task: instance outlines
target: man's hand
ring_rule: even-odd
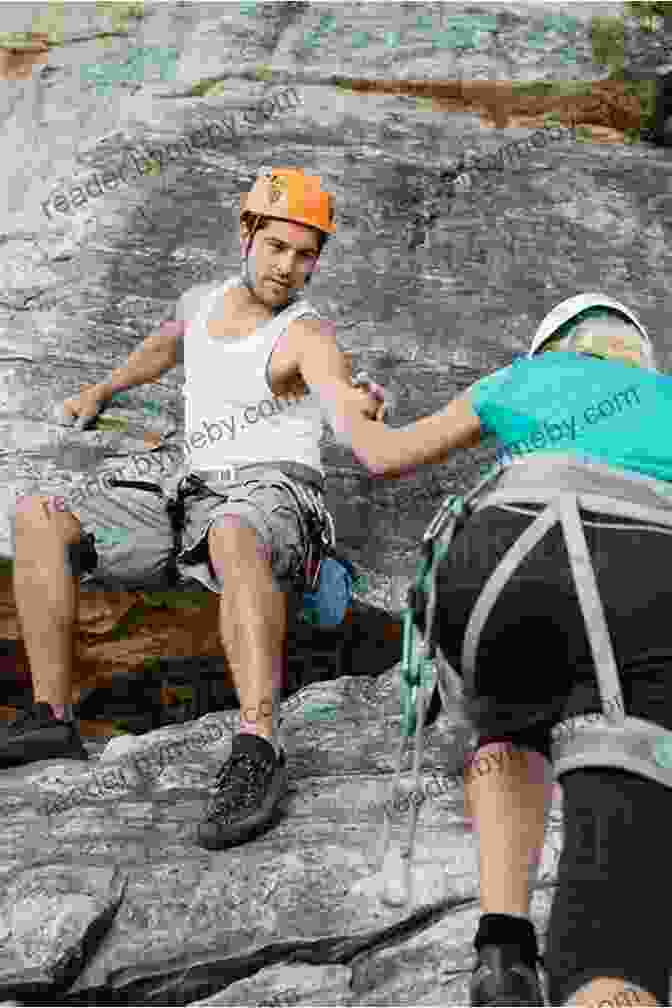
[[[350,383],[350,387],[344,387],[341,391],[339,398],[339,406],[334,414],[333,411],[330,420],[335,434],[342,433],[342,426],[337,418],[345,416],[360,417],[375,422],[383,422],[386,409],[384,389],[374,382],[370,378],[365,372],[360,372]]]
[[[84,429],[92,424],[112,397],[101,385],[82,387],[79,395],[65,400],[61,408],[64,422],[70,424],[76,419],[75,427],[80,430]]]
[[[363,410],[363,415],[370,419],[383,422],[387,410],[387,406],[385,402],[385,391],[381,386],[374,382],[366,372],[359,372],[352,381],[353,387],[362,390],[366,395],[366,406]]]

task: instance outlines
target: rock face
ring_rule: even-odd
[[[514,125],[524,109],[513,107],[511,127],[485,128],[476,108],[461,114],[402,95],[334,89],[334,81],[367,77],[376,88],[387,80],[437,82],[475,77],[504,88],[512,80],[600,78],[605,71],[590,62],[589,20],[593,14],[618,13],[603,5],[574,4],[549,22],[543,7],[491,8],[462,39],[453,22],[465,9],[449,5],[433,17],[404,14],[392,29],[379,6],[341,7],[333,23],[316,8],[277,5],[215,8],[157,6],[114,32],[103,9],[65,7],[46,67],[35,67],[31,80],[5,81],[0,112],[5,150],[3,292],[0,313],[1,395],[0,555],[12,556],[7,514],[17,493],[61,492],[74,482],[85,485],[97,468],[127,464],[129,473],[162,471],[169,444],[183,434],[179,367],[148,389],[133,390],[123,411],[127,429],[76,433],[55,423],[54,408],[83,384],[101,380],[131,352],[189,285],[238,270],[235,207],[260,165],[289,159],[317,171],[336,195],[339,231],[311,285],[311,298],[334,320],[357,369],[364,366],[397,394],[396,425],[430,413],[485,372],[504,364],[525,347],[532,325],[553,303],[580,287],[605,285],[633,303],[656,334],[667,306],[656,268],[665,253],[665,158],[650,148],[556,141],[527,155],[511,155],[504,170],[484,172],[473,191],[454,193],[440,173],[529,135],[529,125]],[[411,575],[418,538],[444,494],[469,482],[483,450],[412,478],[385,484],[368,478],[346,450],[331,442],[323,450],[339,542],[369,574],[368,602],[390,605],[393,579]],[[142,51],[148,53],[139,79],[115,79],[112,70]],[[38,8],[13,8],[7,31],[28,31]],[[624,157],[639,195],[633,204],[618,182]],[[598,134],[602,99],[597,92],[585,115]],[[217,77],[216,96],[194,96],[195,84]],[[187,146],[175,146],[206,122],[218,127]],[[104,81],[82,71],[94,64],[109,68]],[[123,171],[133,152],[139,172]],[[511,200],[526,211],[511,215]]]
[[[292,792],[279,825],[255,842],[216,854],[197,847],[193,837],[217,769],[228,754],[238,715],[220,712],[174,728],[89,746],[89,763],[50,761],[2,773],[0,783],[3,824],[0,864],[0,997],[24,1003],[96,1004],[463,1004],[478,906],[475,848],[464,812],[460,773],[471,736],[454,711],[445,713],[428,733],[422,780],[430,795],[420,813],[410,904],[394,910],[381,901],[382,823],[399,736],[396,671],[375,679],[360,676],[307,687],[282,706]],[[560,843],[560,805],[555,805],[534,901],[536,918],[543,935]],[[407,814],[393,810],[393,836],[398,839]],[[405,771],[401,786],[411,788],[411,774]]]
[[[326,15],[321,4],[127,5],[2,6],[3,29],[24,34],[50,18],[48,60],[5,56],[0,67],[0,133],[3,153],[0,322],[0,556],[12,558],[9,516],[19,494],[62,494],[73,482],[94,493],[100,467],[158,472],[183,431],[180,367],[148,388],[133,391],[118,412],[127,424],[79,434],[58,424],[55,408],[82,385],[99,381],[124,360],[189,286],[238,271],[238,199],[264,165],[301,165],[336,194],[338,236],[328,247],[309,291],[353,355],[354,370],[365,369],[396,395],[395,426],[432,413],[475,380],[526,351],[535,325],[558,301],[581,290],[602,289],[634,307],[651,332],[663,367],[668,364],[669,160],[661,150],[621,142],[637,108],[612,83],[558,105],[562,122],[591,125],[594,143],[564,139],[508,156],[504,167],[475,173],[469,189],[450,181],[471,163],[541,129],[548,105],[515,104],[511,82],[599,80],[608,74],[591,62],[590,17],[621,12],[621,4],[568,4],[547,21],[547,5],[490,6],[477,17],[473,7],[435,4],[428,15],[413,5],[339,5]],[[191,836],[234,729],[222,712],[136,740],[136,759],[113,748],[84,766],[51,763],[0,774],[3,827],[0,837],[0,996],[22,1003],[464,1004],[477,911],[475,847],[463,815],[462,790],[454,783],[422,809],[413,905],[395,912],[377,901],[381,825],[398,732],[398,692],[394,670],[370,682],[360,677],[310,686],[284,705],[293,792],[286,817],[265,839],[218,855],[196,847]],[[406,479],[383,483],[367,476],[344,448],[325,441],[328,493],[340,544],[370,579],[363,603],[396,611],[415,568],[419,538],[443,497],[465,489],[493,454],[486,446]],[[133,666],[144,653],[210,653],[213,630],[191,618],[179,651],[158,618],[145,639],[95,641],[100,664]],[[454,710],[443,715],[428,741],[423,771],[452,774],[460,763],[469,732]],[[79,631],[112,633],[138,599],[121,591],[83,604]],[[533,912],[543,935],[560,834],[559,807],[553,820]],[[0,606],[3,638],[19,636],[7,580]],[[470,97],[440,90],[458,80],[483,81],[491,89]],[[311,721],[307,704],[336,704],[335,720]],[[646,54],[647,38],[627,23],[633,61]],[[390,82],[421,82],[425,90],[395,94]]]

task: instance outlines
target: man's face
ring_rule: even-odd
[[[250,275],[253,280],[255,293],[259,299],[270,307],[275,308],[288,302],[291,288],[301,290],[315,267],[319,253],[319,240],[317,232],[312,228],[286,221],[272,220],[263,229],[255,234],[249,257]],[[244,251],[249,234],[243,225],[241,229],[241,246]]]

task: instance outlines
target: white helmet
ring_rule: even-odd
[[[648,368],[655,371],[657,367],[651,341],[645,328],[631,310],[607,295],[599,293],[584,293],[565,299],[546,315],[537,329],[527,358],[532,358],[559,328],[587,309],[598,308],[612,309],[624,316],[640,333],[643,357]]]

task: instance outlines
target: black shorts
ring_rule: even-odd
[[[592,978],[610,976],[652,992],[662,1004],[669,1004],[669,953],[665,922],[672,892],[668,867],[666,824],[672,821],[672,789],[621,770],[591,768],[568,772],[563,779],[565,837],[545,950],[551,1004],[562,1004]],[[550,729],[569,715],[602,710],[591,654],[560,525],[555,525],[525,559],[502,592],[484,628],[476,660],[477,696],[494,697],[509,709],[513,703],[539,708],[538,721],[513,733],[497,735],[475,721],[480,744],[501,739],[550,756]],[[672,535],[627,520],[598,515],[582,512],[583,524],[619,669],[626,713],[672,728]],[[474,603],[497,563],[534,518],[494,506],[475,514],[456,538],[437,572],[437,638],[443,652],[458,673],[465,628]],[[595,527],[595,520],[612,527]]]
[[[478,697],[488,697],[505,708],[534,710],[533,722],[504,737],[550,756],[550,731],[553,725],[572,715],[602,710],[590,648],[560,524],[555,524],[529,554],[504,587],[482,631],[477,655],[475,685]],[[672,726],[672,534],[642,527],[640,522],[580,512],[618,666],[623,675],[622,688],[626,713],[654,721],[669,730]],[[450,663],[460,675],[462,644],[469,615],[483,587],[500,559],[535,518],[498,507],[488,507],[473,515],[453,541],[449,553],[437,570],[437,642]],[[484,741],[500,738],[490,724],[473,721]],[[542,506],[529,505],[538,513]]]

